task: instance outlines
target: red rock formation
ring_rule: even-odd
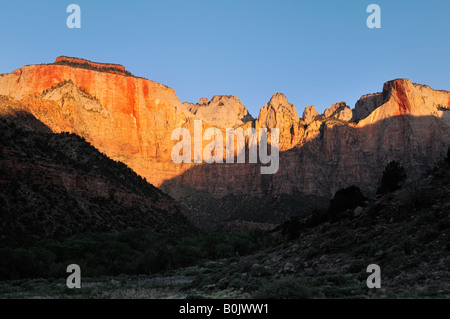
[[[283,94],[275,94],[269,103],[262,108],[258,120],[245,123],[243,127],[268,128],[279,127],[280,133],[281,167],[276,175],[260,177],[260,165],[238,164],[173,164],[171,157],[171,149],[178,141],[171,141],[171,133],[175,128],[182,127],[188,128],[193,136],[193,124],[198,115],[188,112],[177,97],[173,89],[145,79],[62,65],[51,64],[26,66],[9,74],[0,75],[0,94],[20,98],[24,107],[56,132],[69,131],[82,136],[101,151],[113,159],[124,162],[154,185],[182,184],[207,191],[218,196],[233,193],[258,195],[300,192],[331,197],[336,190],[354,184],[372,193],[385,166],[391,160],[400,160],[407,168],[409,176],[418,176],[426,169],[444,156],[450,143],[450,117],[444,109],[450,107],[450,93],[415,84],[405,78],[385,83],[382,93],[361,97],[353,116],[358,124],[339,121],[334,117],[316,116],[307,123],[299,119],[295,106],[291,105]],[[207,108],[211,102],[203,99],[197,108]],[[346,121],[352,115],[343,107]],[[203,141],[204,146],[210,141]],[[204,124],[204,129],[210,125]]]
[[[0,94],[7,95],[22,100],[28,110],[56,132],[67,131],[84,137],[101,151],[113,159],[122,161],[155,185],[159,185],[165,180],[177,175],[187,169],[173,164],[170,155],[171,148],[176,143],[170,140],[172,131],[185,116],[177,110],[181,105],[173,89],[145,79],[117,74],[105,73],[90,69],[76,68],[70,66],[49,64],[51,65],[30,65],[0,77]],[[46,90],[44,97],[30,97],[30,95],[41,95]],[[65,80],[67,84],[57,88]],[[52,103],[44,103],[48,98]]]

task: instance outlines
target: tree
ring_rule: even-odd
[[[381,194],[382,195],[393,192],[400,188],[402,184],[407,178],[406,172],[404,168],[400,163],[396,161],[392,161],[386,166],[377,190],[377,194]]]
[[[339,217],[338,215],[343,212],[349,209],[353,209],[359,206],[363,206],[366,199],[358,187],[354,186],[350,186],[350,187],[340,190],[336,192],[334,198],[330,201],[329,212],[331,219],[335,219]]]

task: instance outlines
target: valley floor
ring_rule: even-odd
[[[298,239],[283,242],[273,247],[248,256],[216,260],[206,260],[194,266],[172,270],[161,275],[125,275],[90,278],[82,278],[82,289],[67,289],[64,279],[43,279],[8,281],[0,282],[0,298],[40,298],[137,299],[186,299],[209,298],[213,299],[284,298],[450,298],[450,255],[438,238],[421,243],[406,234],[399,234],[397,223],[383,222],[374,227],[358,227],[358,219],[352,221],[356,229],[349,233],[349,221],[342,221],[331,224],[327,223],[303,232]],[[369,289],[365,283],[369,274],[365,270],[370,263],[380,264],[382,285],[381,289]],[[414,233],[421,238],[428,236],[431,229],[421,227]],[[413,229],[424,217],[415,217],[405,224]]]

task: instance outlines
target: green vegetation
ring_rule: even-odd
[[[126,274],[152,274],[197,264],[203,260],[213,260],[248,255],[268,245],[273,241],[268,233],[261,231],[257,231],[242,233],[216,233],[173,239],[167,235],[156,233],[146,229],[133,229],[116,234],[106,233],[91,233],[81,234],[71,238],[60,241],[48,239],[39,241],[35,245],[24,248],[0,247],[0,280],[14,280],[28,278],[58,278],[66,276],[65,268],[71,263],[79,264],[85,277]],[[255,272],[264,274],[264,270],[256,268]],[[233,285],[238,285],[237,279]]]
[[[195,234],[195,230],[181,213],[177,203],[169,196],[149,183],[124,164],[110,159],[77,135],[67,133],[55,134],[30,114],[24,113],[14,118],[0,118],[0,143],[2,152],[9,152],[1,161],[0,172],[4,180],[0,185],[0,202],[2,209],[2,215],[0,221],[0,247],[27,247],[40,240],[47,238],[59,240],[83,233],[92,232],[119,232],[129,228],[148,228],[177,237]],[[132,203],[125,203],[118,194],[124,194],[137,199]],[[86,189],[84,185],[97,184],[101,185],[98,192]],[[62,180],[63,177],[74,182],[69,188]],[[37,129],[29,130],[29,126]]]
[[[309,299],[313,297],[313,291],[305,285],[305,281],[300,278],[296,277],[286,277],[279,280],[266,284],[253,294],[253,298],[258,299]]]
[[[393,161],[386,166],[377,191],[377,194],[385,195],[385,194],[393,192],[400,188],[402,184],[406,179],[406,172],[402,165],[399,162]]]
[[[77,68],[80,68],[92,70],[109,73],[117,74],[121,74],[127,76],[133,76],[131,72],[122,70],[117,67],[111,66],[102,66],[100,65],[96,66],[86,62],[86,63],[77,62],[71,61],[60,61],[53,63],[56,65],[65,65]]]

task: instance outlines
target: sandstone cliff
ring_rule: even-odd
[[[164,185],[169,191],[175,184],[202,190],[219,197],[229,194],[246,194],[254,196],[302,193],[330,197],[339,189],[354,184],[359,186],[367,193],[373,192],[384,167],[391,160],[399,160],[404,164],[410,177],[417,177],[444,156],[450,143],[450,111],[450,92],[436,91],[405,79],[386,82],[381,93],[363,96],[353,111],[343,102],[335,104],[322,115],[318,115],[313,108],[305,110],[303,119],[299,118],[296,108],[280,93],[275,94],[261,110],[257,120],[252,120],[246,109],[235,96],[214,96],[211,101],[202,98],[198,104],[181,103],[172,89],[158,83],[124,74],[112,73],[99,69],[94,62],[92,69],[56,64],[26,66],[11,73],[0,75],[0,94],[19,99],[25,110],[33,114],[55,132],[68,131],[82,136],[110,158],[123,162],[156,186]],[[193,124],[196,119],[203,119],[203,129],[216,125],[225,134],[224,127],[280,128],[280,169],[276,175],[261,177],[259,164],[173,164],[171,157],[171,149],[178,141],[171,141],[171,133],[175,128],[186,127],[193,134]],[[205,140],[203,146],[210,142]]]
[[[160,185],[163,181],[182,172],[182,168],[172,164],[170,151],[174,143],[170,140],[171,132],[180,123],[180,116],[184,119],[184,114],[176,110],[182,106],[173,89],[145,79],[95,70],[62,65],[49,64],[26,66],[9,74],[0,75],[0,95],[6,95],[22,100],[27,110],[48,126],[55,132],[67,131],[82,136],[101,151],[113,159],[121,161],[156,185]],[[44,105],[45,100],[53,102]]]

